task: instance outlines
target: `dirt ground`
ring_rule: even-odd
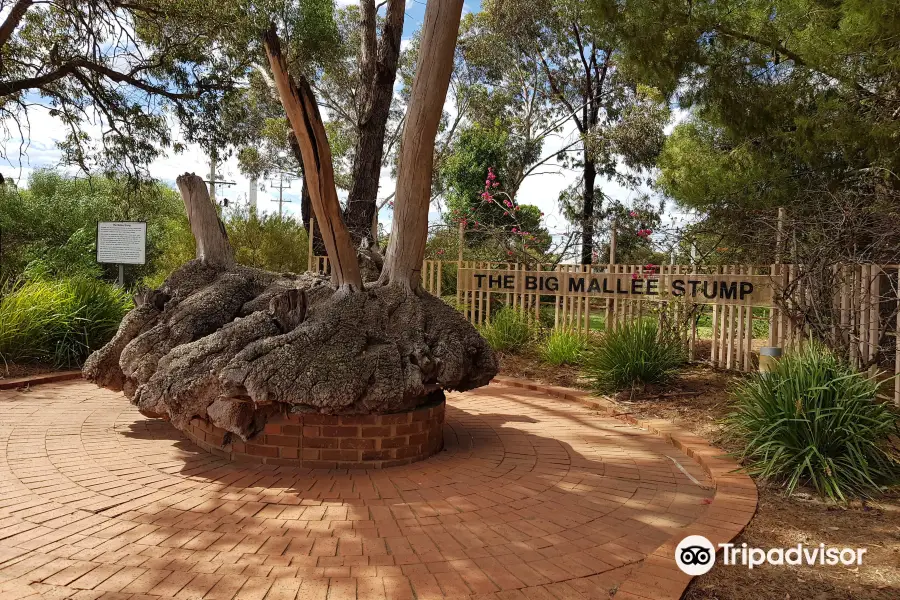
[[[43,364],[22,364],[6,363],[0,362],[0,380],[16,378],[58,371],[60,369],[51,365]]]
[[[735,543],[766,549],[796,546],[799,542],[811,547],[820,545],[867,549],[862,566],[763,566],[750,570],[743,566],[717,566],[708,574],[694,579],[683,598],[690,600],[900,600],[900,488],[874,501],[841,506],[820,500],[808,490],[802,490],[791,498],[785,498],[777,487],[761,487],[757,515]],[[728,389],[741,376],[702,366],[691,366],[669,385],[636,393],[619,394],[615,399],[638,416],[663,418],[705,437],[724,450],[735,451],[735,444],[724,437],[719,421],[729,412]],[[576,368],[543,366],[535,357],[509,357],[501,358],[501,374],[529,378],[556,385],[585,388],[589,387]]]

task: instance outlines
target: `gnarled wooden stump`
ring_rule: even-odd
[[[168,298],[160,310],[156,302],[137,306],[125,319],[113,341],[90,357],[83,370],[86,378],[108,388],[123,390],[144,414],[168,418],[176,427],[183,428],[196,416],[246,439],[261,430],[270,414],[314,411],[329,414],[383,413],[410,409],[426,401],[434,390],[468,390],[486,384],[496,374],[497,364],[493,353],[474,328],[456,310],[428,294],[409,294],[401,287],[372,284],[356,294],[337,293],[325,278],[314,275],[281,275],[244,267],[213,268],[195,259],[174,272],[153,297]]]
[[[223,226],[199,176],[186,174],[177,178],[197,244],[197,258],[172,273],[160,289],[145,295],[124,321],[113,341],[90,357],[83,370],[86,379],[124,392],[144,414],[166,418],[183,430],[197,417],[246,440],[261,430],[270,416],[285,413],[361,414],[406,411],[442,395],[442,390],[468,390],[488,383],[497,372],[497,360],[485,341],[460,313],[420,288],[419,273],[426,238],[432,152],[437,125],[448,85],[462,0],[433,0],[427,4],[421,56],[403,140],[394,229],[386,261],[374,248],[361,248],[368,280],[385,264],[377,283],[364,284],[357,254],[339,210],[328,141],[310,86],[301,78],[298,86],[288,72],[273,25],[265,34],[265,46],[275,82],[297,141],[315,213],[332,266],[332,282],[315,274],[277,274],[237,265]]]

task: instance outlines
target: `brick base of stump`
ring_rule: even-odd
[[[360,415],[325,415],[314,413],[286,415],[270,419],[263,432],[246,442],[238,440],[226,444],[226,432],[203,420],[193,419],[184,433],[195,443],[208,452],[231,460],[320,469],[377,469],[403,465],[425,459],[443,448],[443,427],[445,412],[444,400],[401,413]]]

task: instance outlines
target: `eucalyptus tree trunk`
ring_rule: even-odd
[[[427,234],[435,140],[453,67],[453,59],[463,0],[433,0],[428,3],[423,25],[422,42],[401,143],[391,240],[381,278],[382,283],[397,283],[412,289],[419,288]]]
[[[372,240],[371,225],[377,208],[376,202],[384,151],[384,141],[398,65],[405,10],[405,0],[388,0],[385,19],[380,41],[376,41],[377,10],[375,0],[362,0],[360,4],[361,17],[360,102],[357,127],[358,135],[355,148],[355,156],[351,174],[351,184],[344,216],[356,247],[364,239]]]
[[[584,182],[582,216],[582,233],[581,256],[581,264],[588,265],[592,263],[594,246],[595,198],[596,165],[590,158],[586,157],[585,160],[583,176]]]

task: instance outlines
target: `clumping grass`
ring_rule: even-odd
[[[836,501],[845,501],[849,496],[867,497],[880,490],[883,483],[896,483],[900,474],[900,456],[889,440],[889,436],[898,434],[897,417],[887,406],[876,399],[878,385],[875,379],[858,372],[825,349],[815,344],[808,344],[798,350],[788,354],[767,374],[755,374],[737,386],[733,394],[737,409],[726,418],[727,431],[745,444],[741,456],[750,473],[763,479],[783,483],[787,494],[792,494],[799,485],[812,485],[820,495]]]
[[[530,315],[508,307],[500,310],[492,316],[490,322],[480,328],[480,333],[495,351],[515,354],[523,351],[529,347],[534,338],[538,328]]]
[[[613,392],[645,385],[663,383],[672,377],[686,360],[685,349],[679,340],[661,336],[655,322],[644,320],[626,324],[604,333],[598,346],[586,356],[584,367],[585,374],[594,384],[597,389],[604,392]]]
[[[44,362],[62,366],[78,366],[94,350],[106,343],[115,333],[124,315],[131,307],[131,300],[124,290],[100,281],[83,278],[74,278],[54,281],[28,281],[9,286],[0,299],[0,359],[5,362]]]
[[[543,340],[539,349],[541,360],[546,363],[556,366],[567,364],[575,365],[580,363],[588,346],[588,338],[584,334],[564,328],[554,330]]]

